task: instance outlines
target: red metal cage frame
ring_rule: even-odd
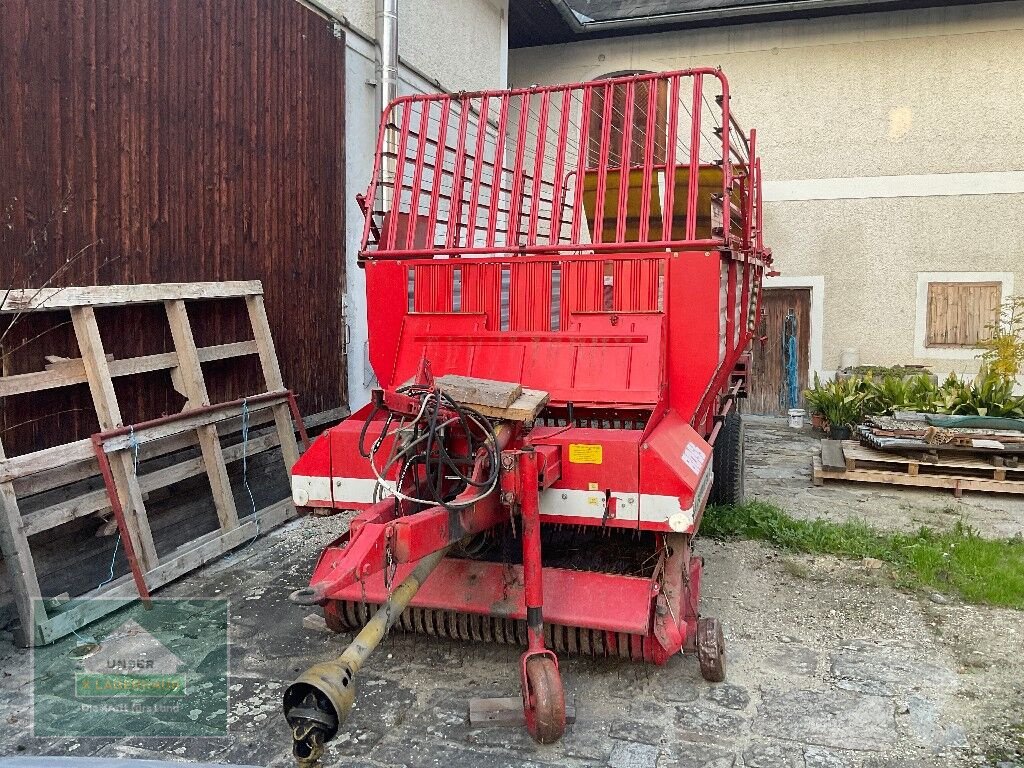
[[[634,75],[576,84],[466,93],[405,96],[392,103],[382,120],[373,174],[366,196],[360,199],[366,214],[360,256],[362,260],[470,255],[508,255],[710,249],[729,249],[768,259],[761,233],[760,164],[756,154],[756,132],[745,133],[731,112],[728,80],[719,69],[699,68],[666,73]]]

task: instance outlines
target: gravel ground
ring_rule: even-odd
[[[820,452],[820,436],[806,426],[801,430],[789,429],[784,420],[759,417],[745,417],[747,424],[747,492],[750,496],[777,504],[795,516],[808,519],[824,518],[836,521],[863,519],[883,529],[896,530],[912,530],[924,526],[945,530],[961,519],[987,537],[1008,538],[1024,534],[1024,499],[1018,495],[966,491],[961,499],[955,498],[952,491],[854,482],[826,481],[824,486],[816,487],[811,482],[811,459]]]
[[[975,607],[893,589],[884,571],[832,558],[786,556],[755,542],[700,542],[698,548],[707,560],[702,611],[721,617],[727,630],[729,681],[715,686],[702,681],[695,660],[678,656],[662,669],[608,660],[569,658],[561,662],[567,691],[577,710],[577,720],[560,744],[539,748],[519,729],[470,727],[465,717],[469,697],[518,695],[517,650],[398,635],[389,638],[359,675],[357,708],[327,752],[326,764],[360,768],[410,766],[678,768],[884,766],[1024,766],[1020,726],[1024,704],[1024,613]],[[320,548],[345,527],[344,517],[299,519],[161,592],[161,597],[225,597],[230,599],[230,696],[227,737],[198,739],[116,738],[33,738],[30,730],[33,678],[30,655],[0,638],[0,711],[6,726],[0,733],[0,754],[64,754],[290,766],[289,737],[278,707],[283,688],[302,668],[340,653],[348,638],[302,625],[307,610],[287,602],[286,594],[306,580]],[[780,500],[787,508],[809,515],[817,503],[836,519],[858,515],[898,527],[914,526],[930,507],[914,493],[914,513],[903,509],[902,493],[858,487],[852,497],[841,487],[812,488],[809,477],[811,439],[772,425],[752,424],[748,433],[751,495]],[[988,497],[969,498],[972,515],[994,526],[1009,524],[1009,515],[987,508]],[[89,627],[98,638],[117,618]],[[952,507],[952,497],[933,497]]]

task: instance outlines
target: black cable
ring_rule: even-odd
[[[398,392],[420,399],[420,418],[411,425],[412,439],[397,451],[395,443],[379,476],[386,477],[397,462],[401,462],[396,489],[403,487],[410,472],[416,478],[417,498],[430,501],[451,511],[458,511],[462,506],[454,506],[449,503],[469,487],[490,488],[496,483],[500,467],[497,446],[497,438],[491,421],[474,409],[459,404],[445,393],[420,385],[414,384],[398,388]],[[388,433],[388,428],[394,419],[394,414],[389,412],[384,427],[369,453],[365,453],[365,438],[369,424],[381,409],[375,406],[360,434],[359,451],[371,461]],[[465,436],[468,456],[451,455],[443,435],[444,431],[456,425]],[[475,459],[481,448],[485,448],[488,465],[487,477],[479,481],[462,471],[463,466],[475,467]],[[444,493],[444,485],[449,476],[457,481],[448,493]],[[453,416],[440,420],[442,409],[451,411]],[[425,443],[422,451],[412,452],[420,443]],[[415,468],[419,466],[423,467],[422,474]]]
[[[361,456],[366,459],[370,459],[370,452],[364,450],[365,437],[369,426],[375,417],[381,410],[375,402],[369,416],[362,426],[359,437],[358,450]]]

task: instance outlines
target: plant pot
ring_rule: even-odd
[[[849,440],[852,436],[852,431],[849,425],[842,426],[830,425],[829,430],[829,435],[831,439],[838,440]]]
[[[820,413],[813,413],[811,416],[811,422],[812,428],[818,431],[826,431],[826,422],[824,416]]]

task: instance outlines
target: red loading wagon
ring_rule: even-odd
[[[597,654],[662,664],[676,652],[696,653],[706,679],[724,679],[724,646],[720,624],[698,613],[702,563],[690,547],[708,501],[736,502],[742,497],[743,449],[736,399],[744,396],[751,336],[759,318],[762,277],[772,261],[761,234],[761,179],[754,131],[745,132],[731,112],[728,81],[719,70],[697,69],[549,87],[399,98],[383,119],[374,172],[366,197],[361,265],[365,268],[370,360],[380,385],[370,404],[319,437],[293,469],[293,499],[299,507],[359,511],[346,534],[323,550],[308,587],[293,594],[295,601],[321,605],[332,630],[362,630],[343,657],[312,668],[287,690],[285,704],[298,758],[313,759],[338,729],[354,699],[354,674],[391,625],[429,634],[528,646],[520,664],[526,722],[535,739],[553,742],[564,730],[564,700],[555,652]]]

